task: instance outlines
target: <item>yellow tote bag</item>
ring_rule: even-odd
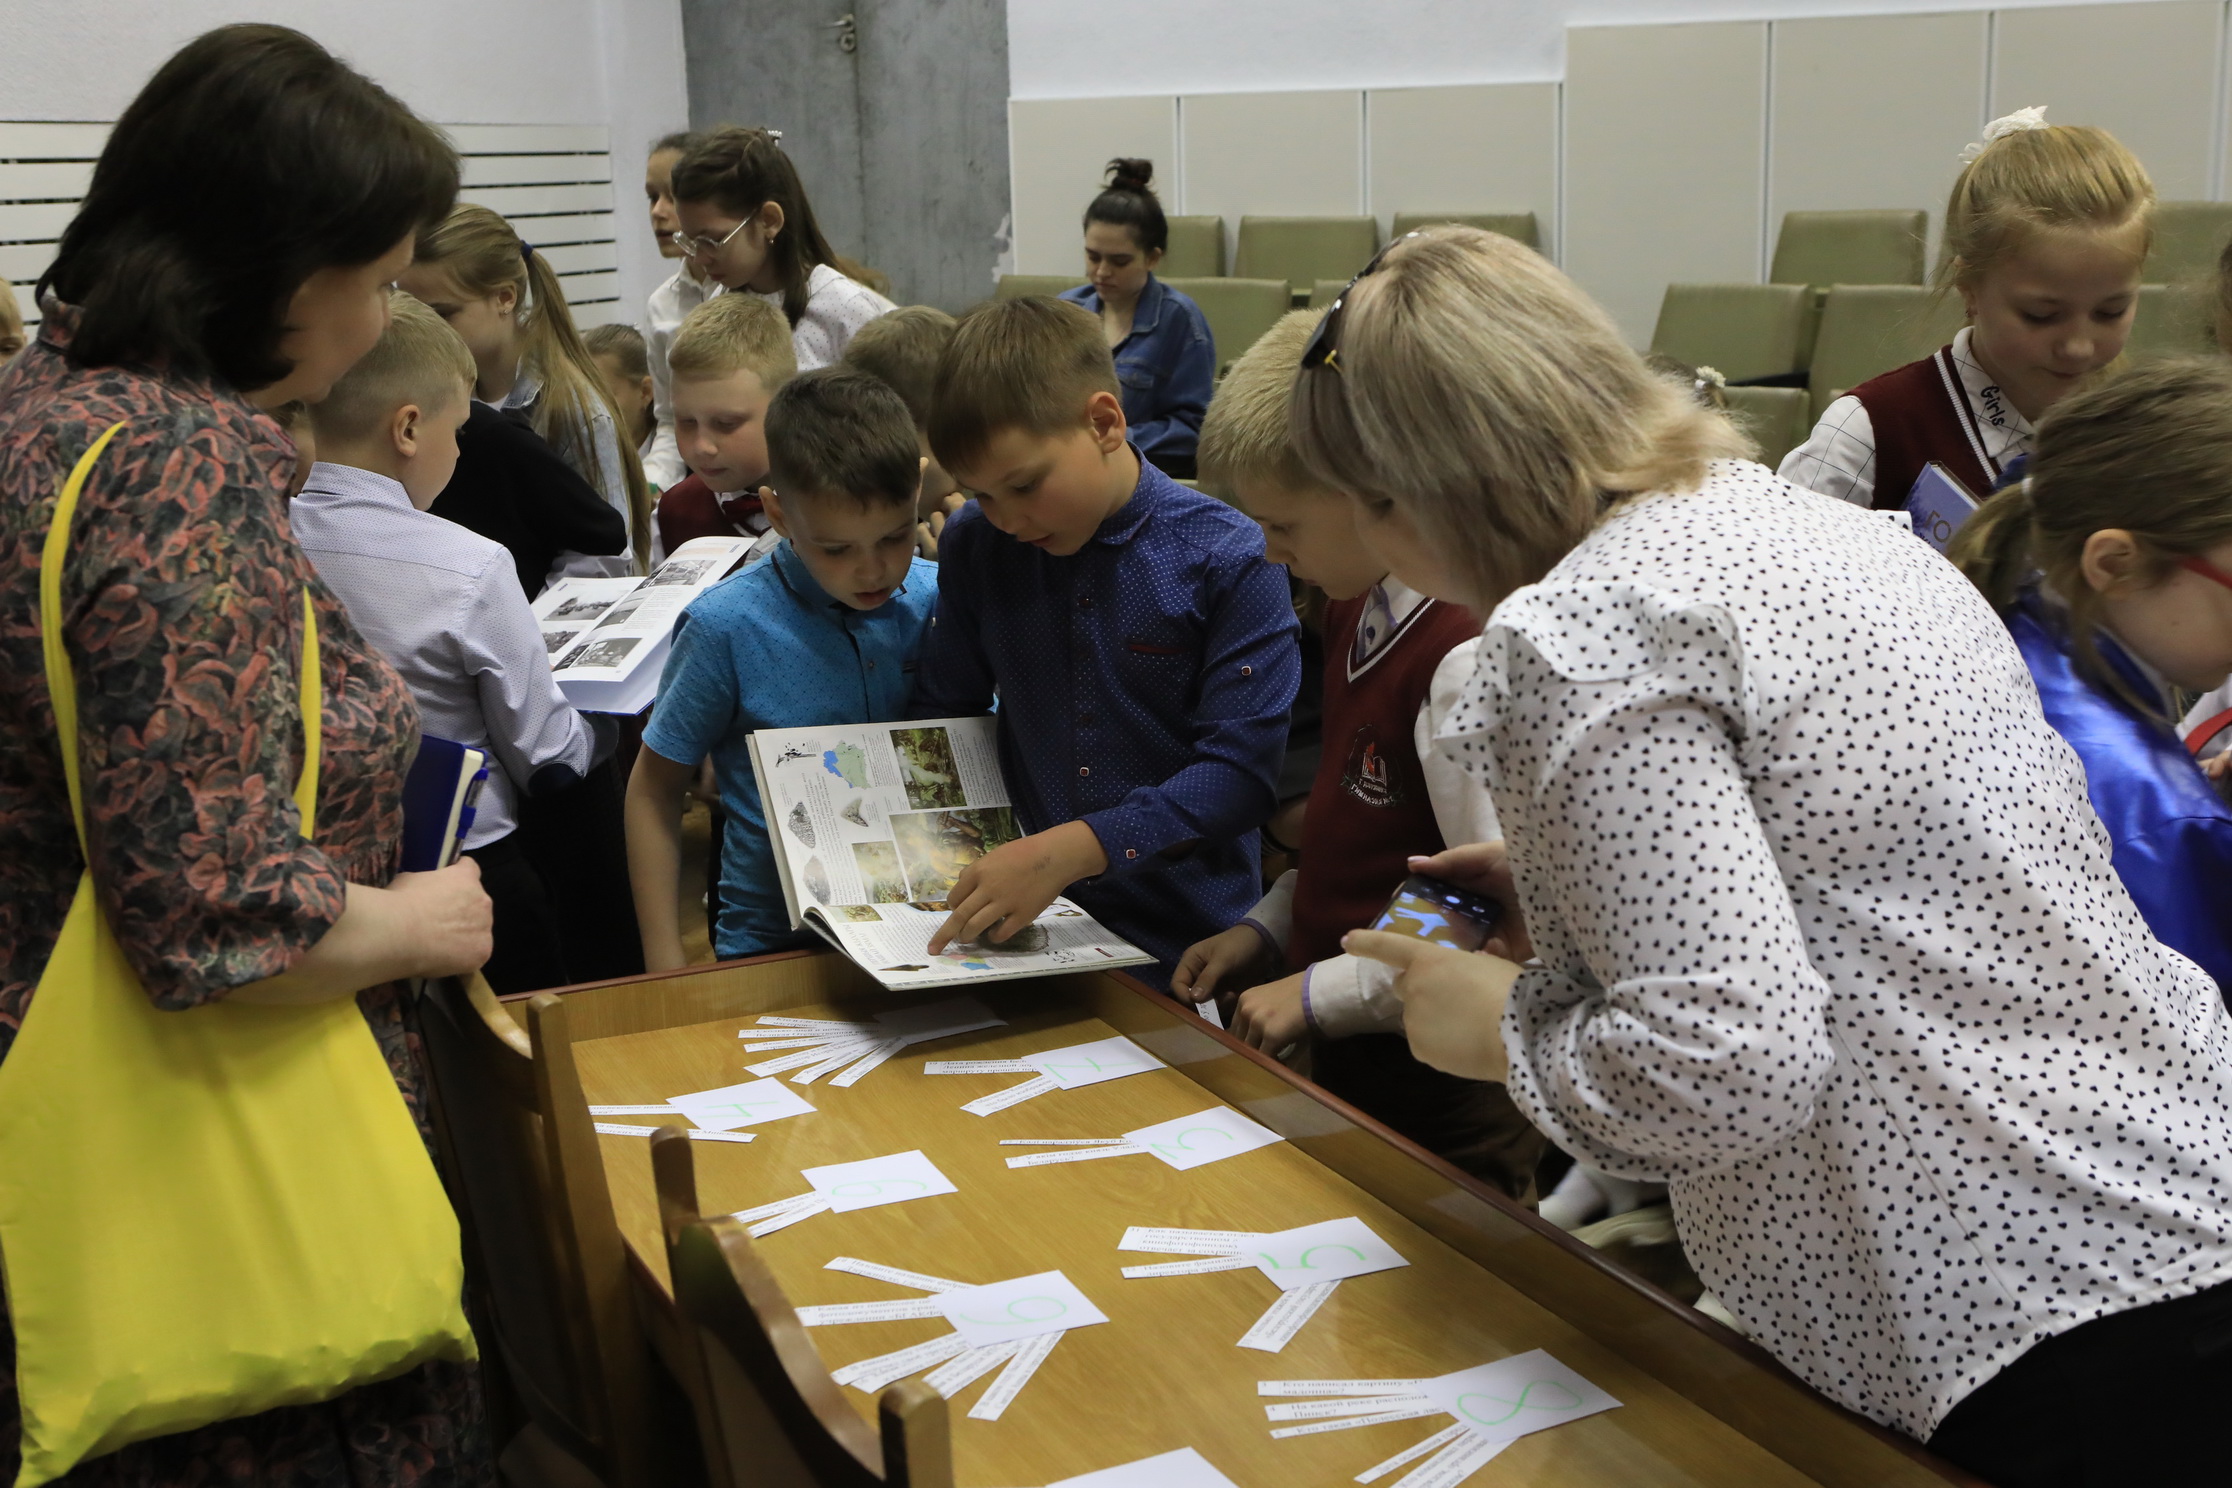
[[[89,872],[83,877],[14,1047],[0,1068],[0,1258],[17,1345],[24,1460],[16,1488],[32,1488],[126,1444],[284,1405],[317,1402],[438,1358],[475,1357],[462,1307],[459,1227],[418,1133],[354,998],[295,1008],[221,1001],[180,1013],[156,1010],[106,924]],[[46,667],[81,845],[86,831],[79,772],[73,671],[63,645],[60,587],[71,517],[89,472],[120,424],[103,433],[68,477],[42,554],[41,615]],[[295,794],[307,836],[318,783],[321,691],[314,615],[305,592],[301,679],[306,764]]]

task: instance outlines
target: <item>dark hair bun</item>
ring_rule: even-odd
[[[1110,161],[1107,170],[1107,189],[1145,194],[1152,192],[1153,167],[1151,160],[1119,157]]]

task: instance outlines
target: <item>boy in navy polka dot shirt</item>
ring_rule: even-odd
[[[683,614],[630,782],[626,809],[629,865],[647,969],[658,971],[686,965],[679,929],[680,822],[684,794],[701,760],[711,756],[725,813],[713,946],[723,960],[816,942],[792,930],[749,752],[748,737],[756,730],[895,720],[905,716],[907,677],[923,639],[934,599],[934,565],[914,557],[915,502],[922,471],[912,421],[900,396],[864,372],[828,367],[787,382],[769,404],[765,429],[773,490],[762,488],[767,518],[783,539],[773,551],[695,599]]]
[[[992,851],[963,873],[947,900],[951,913],[930,944],[1011,936],[1063,893],[1159,960],[1151,978],[1164,985],[1184,948],[1235,923],[1261,895],[1257,829],[1270,815],[1300,668],[1297,628],[1284,572],[1265,562],[1262,535],[1245,516],[1164,476],[1130,445],[1115,369],[1098,321],[1083,309],[1042,297],[989,303],[965,317],[940,362],[928,433],[934,455],[973,499],[944,529],[936,616],[924,647],[911,710],[919,718],[997,712],[1001,762],[1025,838]]]

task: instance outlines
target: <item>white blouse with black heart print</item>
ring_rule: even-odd
[[[1609,1172],[1669,1181],[1679,1230],[1700,1277],[1767,1348],[1837,1402],[1922,1438],[1958,1401],[2037,1342],[2090,1319],[2232,1279],[2232,1021],[2206,973],[2154,940],[2114,872],[2076,755],[2050,727],[2003,624],[1960,573],[1893,519],[1795,488],[1749,462],[1721,462],[1698,492],[1634,499],[1615,511],[1544,579],[1498,606],[1483,636],[1479,669],[1440,740],[1492,788],[1539,962],[1518,979],[1503,1027],[1515,1100],[1566,1151]]]

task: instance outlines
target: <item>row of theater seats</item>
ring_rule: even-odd
[[[1772,465],[1801,440],[1831,400],[1859,382],[1924,355],[1950,338],[1963,319],[1959,299],[1924,287],[1928,215],[1918,209],[1787,212],[1780,227],[1767,284],[1669,284],[1652,340],[1652,350],[1689,365],[1712,367],[1730,381],[1729,401]],[[1226,275],[1224,218],[1174,215],[1160,277],[1198,302],[1215,338],[1221,373],[1289,308],[1326,306],[1381,243],[1374,217],[1242,217],[1232,274]],[[2213,347],[2204,287],[2232,231],[2232,203],[2161,202],[2130,352],[2139,356],[2202,352]],[[1540,247],[1533,213],[1396,214],[1393,235],[1448,221],[1480,226]],[[1059,293],[1085,282],[1071,275],[1003,275],[998,296]]]
[[[1927,214],[1920,211],[1791,212],[1783,219],[1767,284],[1672,284],[1666,289],[1651,349],[1685,364],[1713,367],[1730,382],[1729,402],[1762,446],[1762,458],[1772,464],[1803,438],[1830,401],[1861,381],[1926,355],[1957,332],[1964,316],[1958,296],[1923,287]],[[2232,232],[2232,203],[2165,202],[2158,209],[2156,241],[2146,266],[2128,354],[2142,356],[2204,352],[2213,347],[2203,287]]]
[[[1249,215],[1241,217],[1230,275],[1238,278],[1286,280],[1296,298],[1307,296],[1316,280],[1337,277],[1345,280],[1380,247],[1377,219],[1370,215],[1289,217]],[[1194,279],[1227,277],[1225,219],[1218,215],[1168,216],[1168,245],[1157,271],[1165,278]],[[1540,246],[1536,216],[1532,213],[1396,213],[1393,219],[1394,237],[1428,225],[1460,223],[1502,233],[1534,247]]]
[[[1291,308],[1326,305],[1380,246],[1377,219],[1368,217],[1242,217],[1231,274],[1226,274],[1224,220],[1221,216],[1171,216],[1169,244],[1157,275],[1199,303],[1216,342],[1220,373]],[[1539,230],[1533,212],[1514,213],[1398,213],[1392,222],[1395,237],[1425,226],[1452,223],[1482,227],[1539,248]],[[998,297],[1060,293],[1085,282],[1076,276],[1009,274],[1000,278]]]

